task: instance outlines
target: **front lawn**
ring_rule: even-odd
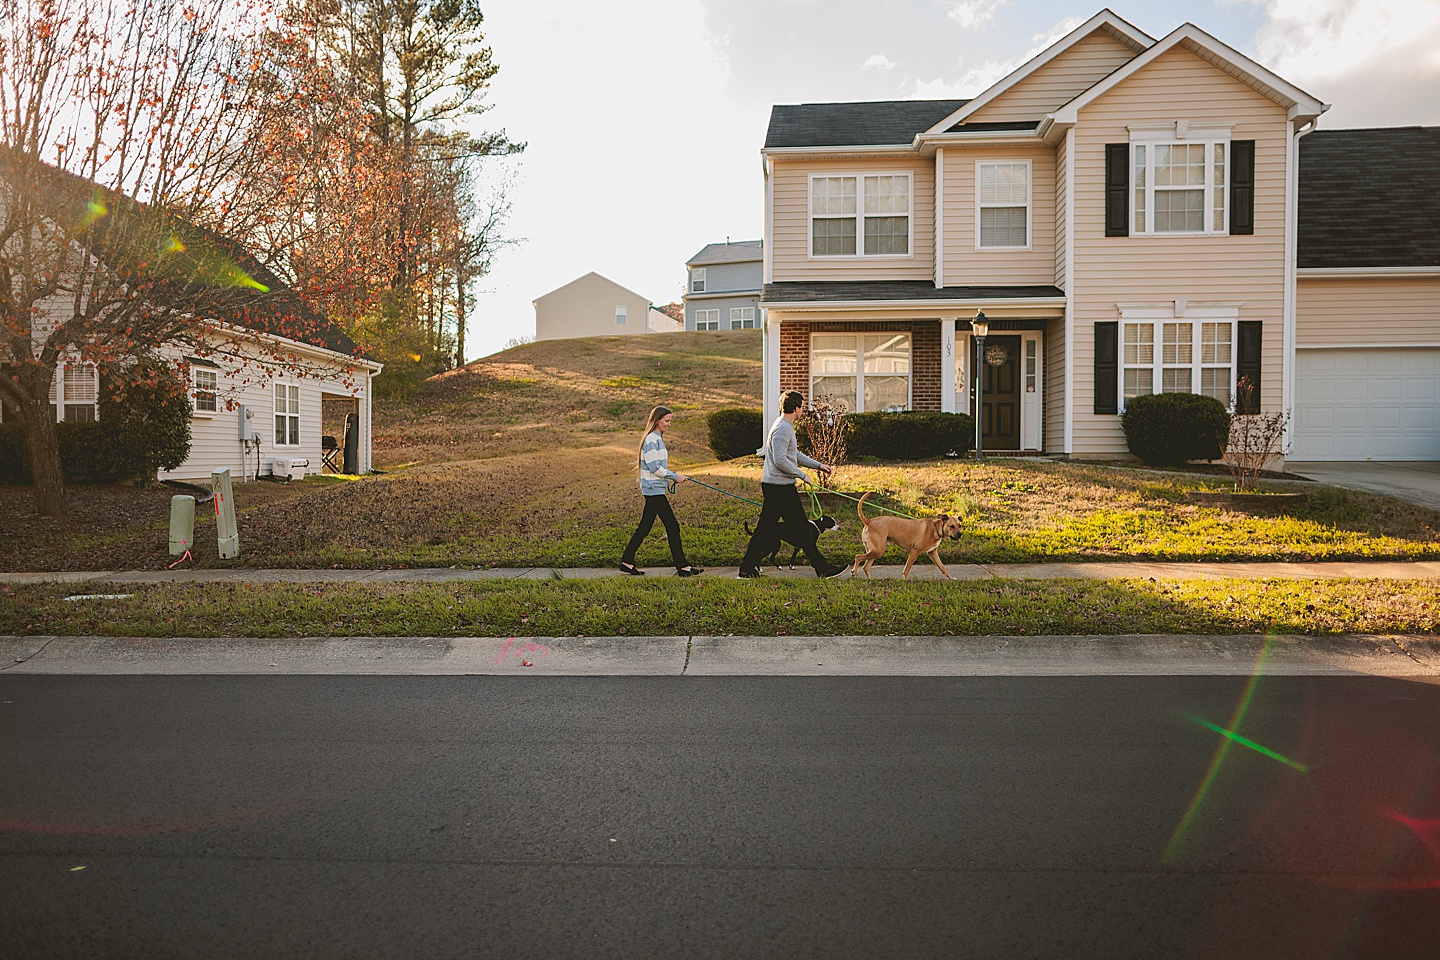
[[[433,636],[959,635],[1254,634],[1435,633],[1440,630],[1440,585],[1432,581],[1332,580],[1045,580],[934,582],[803,580],[742,581],[704,577],[694,580],[667,578],[415,584],[315,585],[168,584],[104,589],[132,594],[126,599],[64,600],[66,596],[96,592],[93,585],[40,585],[0,588],[0,634],[162,637]]]

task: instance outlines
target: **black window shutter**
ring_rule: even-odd
[[[1237,140],[1230,143],[1230,233],[1234,235],[1254,235],[1255,140]]]
[[[1094,357],[1094,414],[1118,414],[1118,321],[1094,323],[1095,352]]]
[[[1259,413],[1261,396],[1261,361],[1262,323],[1258,321],[1239,321],[1238,326],[1237,367],[1237,387],[1240,378],[1248,378],[1252,387],[1248,395],[1240,395],[1237,390],[1236,412],[1247,414]]]
[[[1129,192],[1129,156],[1130,148],[1128,142],[1105,145],[1105,182],[1106,214],[1105,237],[1129,236],[1128,222],[1129,216],[1128,204]]]

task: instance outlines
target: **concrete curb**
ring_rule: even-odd
[[[1148,561],[1070,562],[1035,564],[950,564],[946,566],[957,580],[1014,579],[1332,579],[1440,579],[1440,561],[1399,561],[1235,562],[1152,562]],[[183,583],[371,583],[412,582],[435,583],[505,580],[598,579],[623,576],[613,568],[516,567],[473,570],[430,568],[388,570],[361,569],[184,569],[172,571],[125,571],[0,573],[0,584],[108,582],[118,584]],[[765,568],[765,577],[775,579],[815,579],[809,567],[792,569]],[[920,581],[944,581],[943,575],[926,560],[914,567],[910,579]],[[874,566],[875,579],[901,579],[903,565]],[[706,578],[734,579],[737,567],[708,568]],[[673,577],[670,568],[647,568],[650,577]]]
[[[59,637],[0,637],[0,674],[98,674],[251,675],[256,674],[399,675],[920,676],[1249,675],[1259,669],[1267,675],[1367,675],[1440,681],[1440,639],[1433,637],[1354,635],[1336,637],[1270,636],[1253,636],[1122,635],[1118,636],[972,637],[588,637],[504,638],[462,637],[244,639]]]

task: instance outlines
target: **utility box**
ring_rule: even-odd
[[[248,441],[252,440],[254,435],[253,426],[254,413],[251,407],[241,404],[238,408],[239,434],[240,441]]]
[[[229,468],[212,472],[212,485],[216,515],[219,556],[223,559],[231,559],[238,557],[240,550],[237,523],[233,500],[232,483]]]
[[[169,554],[173,556],[180,556],[193,547],[193,537],[196,502],[194,496],[182,495],[172,496],[172,506],[170,520]]]
[[[283,477],[287,480],[303,479],[309,471],[309,458],[302,458],[282,456],[277,456],[273,458],[272,469],[272,476],[279,478]]]

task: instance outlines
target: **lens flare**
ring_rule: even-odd
[[[184,252],[187,248],[179,239],[172,236],[169,240],[165,248],[166,252]]]

